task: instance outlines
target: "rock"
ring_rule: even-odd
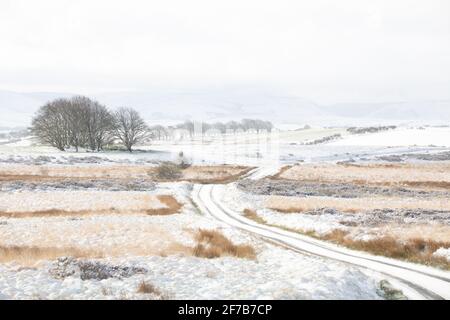
[[[384,298],[388,300],[408,300],[408,298],[404,295],[402,291],[394,288],[387,280],[381,280],[378,287],[377,293]]]
[[[64,257],[57,260],[49,271],[52,276],[58,279],[63,279],[69,277],[78,277],[82,280],[101,280],[111,278],[127,278],[137,274],[144,274],[148,271],[144,268],[130,266],[119,266],[106,264],[96,261],[79,260],[71,257]]]

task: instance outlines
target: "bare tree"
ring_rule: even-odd
[[[38,110],[32,121],[31,131],[42,143],[51,145],[62,151],[65,150],[69,143],[69,137],[67,128],[69,127],[69,123],[64,111],[69,106],[69,101],[66,99],[58,99],[54,101],[47,103]]]
[[[94,151],[95,150],[99,151],[102,150],[105,144],[112,142],[113,138],[114,124],[114,117],[108,109],[104,106],[95,101],[91,101],[89,111],[89,116],[86,123],[87,132],[88,136],[88,140],[89,148]]]
[[[167,128],[161,125],[155,125],[151,127],[150,128],[150,129],[154,136],[157,137],[158,140],[167,139],[169,133]]]
[[[194,122],[187,120],[185,122],[176,126],[178,128],[176,129],[181,129],[185,130],[190,134],[188,135],[192,138],[194,134]]]
[[[268,121],[264,121],[264,127],[268,132],[272,132],[272,131],[274,127],[275,126],[271,123],[273,122]]]
[[[236,133],[237,130],[241,129],[241,124],[236,121],[230,121],[226,123],[226,128],[227,130],[231,130],[234,133]]]
[[[73,146],[78,153],[80,147],[86,146],[89,137],[87,124],[89,123],[90,109],[91,100],[89,98],[81,96],[77,96],[70,99],[63,109],[63,115],[67,120],[67,125],[66,130],[68,135],[69,141],[69,145]]]
[[[32,130],[41,142],[49,144],[63,151],[67,148],[73,146],[78,153],[80,147],[90,148],[92,150],[101,150],[104,144],[110,141],[114,127],[114,118],[107,108],[92,100],[86,97],[81,96],[77,96],[70,99],[58,99],[48,103],[40,108],[33,120],[32,125]]]
[[[113,142],[114,138],[115,121],[112,113],[105,107],[101,106],[98,111],[99,121],[99,125],[96,131],[96,141],[97,151],[103,150],[104,146]]]
[[[132,152],[132,147],[136,144],[144,140],[148,137],[149,133],[149,129],[145,122],[140,116],[138,112],[131,108],[121,108],[116,111],[114,117],[115,117],[114,122],[115,127],[114,131],[115,133],[115,137],[121,141],[129,152]]]
[[[226,132],[226,124],[225,124],[221,122],[217,122],[213,124],[212,127],[217,130],[221,133],[222,133],[222,134]]]

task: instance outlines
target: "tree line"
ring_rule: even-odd
[[[51,101],[40,107],[32,119],[31,132],[38,138],[41,143],[50,145],[62,151],[73,148],[78,152],[80,148],[95,151],[102,151],[106,146],[120,142],[130,153],[135,145],[150,139],[168,139],[173,136],[176,130],[181,130],[187,133],[191,138],[194,134],[195,128],[194,122],[188,121],[178,125],[165,127],[161,125],[148,126],[137,111],[131,108],[120,108],[115,111],[111,111],[105,106],[96,101],[84,96],[77,96],[70,98],[62,98]],[[258,133],[262,131],[271,131],[273,127],[272,122],[252,119],[244,119],[240,121],[218,122],[212,124],[202,123],[202,134],[209,132],[224,134],[230,130],[234,132],[245,131],[253,131]]]
[[[240,121],[234,121],[210,123],[202,122],[200,129],[203,135],[209,135],[230,133],[249,132],[254,132],[259,133],[263,131],[270,132],[273,130],[274,126],[270,121],[266,121],[255,119],[244,119]],[[195,125],[193,121],[186,121],[174,126],[169,126],[155,125],[150,127],[153,139],[164,140],[170,139],[173,136],[175,131],[180,130],[186,131],[189,137],[193,137],[195,133]]]

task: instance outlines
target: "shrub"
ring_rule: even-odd
[[[243,213],[244,217],[245,217],[254,221],[261,224],[265,224],[266,222],[263,218],[259,216],[255,210],[248,209],[244,209]]]
[[[182,174],[182,169],[177,164],[170,162],[163,162],[157,167],[156,172],[158,178],[165,180],[173,180],[181,178]]]
[[[153,284],[143,281],[139,284],[137,291],[138,293],[147,294],[152,294],[161,295],[161,293],[158,288],[156,288]]]
[[[256,255],[254,248],[248,245],[235,245],[227,238],[223,234],[218,231],[212,230],[204,230],[200,229],[196,235],[197,244],[193,250],[193,254],[198,257],[209,258],[207,259],[217,258],[223,256],[232,256],[240,258],[255,259]]]

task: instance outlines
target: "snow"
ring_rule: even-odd
[[[254,195],[240,191],[233,183],[224,187],[225,189],[222,196],[222,200],[232,209],[237,212],[242,213],[246,209],[256,210],[258,215],[265,220],[268,224],[294,229],[301,231],[314,231],[320,234],[325,234],[335,229],[346,229],[338,222],[343,218],[339,215],[333,214],[307,215],[300,213],[290,213],[288,214],[275,212],[272,210],[265,208],[265,203],[269,196]]]
[[[369,272],[313,257],[300,255],[272,246],[259,254],[257,261],[253,261],[227,257],[209,260],[192,257],[174,255],[166,257],[133,257],[103,260],[114,265],[130,265],[147,269],[149,273],[121,279],[113,278],[102,280],[82,280],[73,276],[62,280],[52,278],[48,271],[51,263],[46,263],[39,268],[18,270],[17,266],[0,266],[0,293],[7,298],[19,299],[142,299],[146,296],[135,292],[141,280],[153,284],[171,299],[381,299],[376,292],[379,278]]]
[[[81,191],[20,191],[0,193],[1,209],[27,210],[47,210],[55,207],[65,210],[83,210],[112,207],[126,209],[161,205],[154,195],[173,194],[184,206],[181,213],[168,216],[150,216],[139,214],[111,214],[77,217],[13,218],[0,219],[0,245],[59,247],[75,247],[86,250],[99,250],[107,253],[99,262],[120,266],[133,266],[145,268],[149,272],[125,278],[111,278],[103,280],[82,280],[74,276],[57,280],[49,272],[53,261],[43,261],[27,266],[9,262],[0,264],[0,299],[156,299],[162,297],[137,293],[137,286],[144,280],[160,289],[166,297],[174,299],[381,299],[377,293],[379,281],[388,277],[368,270],[364,264],[359,267],[313,255],[296,252],[265,242],[259,234],[252,234],[206,215],[207,210],[200,210],[190,202],[192,186],[187,183],[164,183],[144,192],[103,191],[99,190]],[[258,178],[275,173],[281,164],[299,161],[331,161],[390,153],[417,152],[443,149],[428,147],[425,136],[442,142],[442,137],[448,137],[449,129],[426,128],[425,130],[402,129],[382,134],[400,135],[398,142],[423,140],[423,147],[409,147],[401,145],[394,148],[381,144],[365,144],[372,139],[379,140],[379,134],[359,136],[347,136],[337,144],[302,146],[304,140],[328,135],[337,130],[315,129],[281,133],[267,148],[258,143],[258,137],[250,135],[241,141],[223,145],[220,139],[200,146],[188,142],[177,144],[156,143],[142,148],[154,151],[133,154],[114,152],[89,154],[57,151],[51,148],[34,145],[28,140],[0,146],[0,160],[4,168],[15,163],[52,165],[69,164],[101,166],[106,163],[145,163],[173,156],[183,149],[186,156],[195,154],[207,163],[264,164],[250,178]],[[219,230],[235,243],[252,245],[257,253],[257,261],[227,257],[212,259],[197,258],[176,246],[191,247],[195,245],[193,233],[198,228]],[[258,212],[267,222],[289,227],[308,230],[312,228],[321,233],[338,227],[338,216],[289,214],[282,214],[261,208]],[[262,207],[266,197],[247,195],[238,191],[234,185],[221,186],[224,203],[239,214],[246,208]],[[417,297],[417,293],[395,282],[411,299]],[[279,148],[280,162],[269,157],[273,147]],[[444,289],[432,281],[428,285],[440,293]],[[440,249],[436,254],[448,254],[448,249]],[[259,151],[263,156],[262,162],[255,156]],[[294,245],[304,248],[299,240]],[[352,139],[361,139],[356,146]],[[419,282],[429,279],[419,277]],[[391,264],[398,262],[387,259]],[[405,275],[394,273],[400,277]]]
[[[82,152],[78,153],[71,151],[61,152],[51,147],[38,145],[29,137],[15,143],[0,145],[0,163],[47,164],[66,164],[93,163],[97,164],[110,163],[151,164],[160,161],[174,160],[180,151],[195,164],[225,164],[257,166],[278,166],[282,164],[292,164],[300,161],[309,162],[334,162],[362,158],[369,158],[381,155],[448,151],[450,146],[450,128],[435,128],[427,127],[422,130],[405,128],[372,134],[358,135],[349,135],[345,128],[314,128],[296,131],[276,131],[270,134],[256,134],[250,133],[210,137],[195,140],[153,141],[149,145],[137,146],[141,151],[132,153],[116,151],[104,152]],[[334,134],[341,134],[343,139],[329,143],[314,145],[302,145],[306,141],[320,139]]]
[[[24,266],[13,262],[0,264],[0,296],[5,299],[157,299],[162,297],[137,293],[137,287],[144,280],[158,288],[168,299],[380,299],[377,290],[380,276],[367,271],[317,257],[295,253],[267,243],[256,237],[201,214],[188,200],[191,188],[185,183],[163,183],[149,194],[172,194],[185,203],[182,213],[168,216],[126,215],[93,215],[80,218],[62,217],[47,217],[43,219],[17,218],[1,219],[8,223],[0,226],[1,245],[52,247],[74,247],[84,250],[97,250],[107,253],[106,257],[95,261],[116,266],[133,266],[147,269],[148,273],[135,275],[128,278],[111,278],[103,280],[82,280],[74,276],[63,279],[55,279],[49,272],[53,265],[52,261],[43,261]],[[193,231],[201,228],[219,230],[236,244],[251,244],[257,252],[257,261],[228,257],[208,259],[194,257],[186,252],[170,251],[175,243],[190,247],[195,245]],[[64,200],[63,208],[81,208],[83,200],[92,201],[94,197],[106,202],[111,199],[110,194],[103,200],[98,191],[93,192],[93,196],[87,200],[85,194],[66,190],[68,199]],[[32,198],[27,205],[29,209],[46,208],[47,204],[36,201],[42,194],[34,195],[24,193]],[[110,193],[116,196],[120,202],[121,192]],[[14,201],[14,206],[20,205],[21,198]],[[14,197],[15,193],[7,193]]]
[[[86,211],[105,210],[113,208],[119,211],[133,211],[133,210],[165,208],[166,206],[159,201],[156,197],[149,195],[145,192],[123,191],[56,191],[22,191],[11,193],[0,193],[0,209],[9,212],[21,212],[50,210],[55,209],[69,211]]]
[[[450,260],[450,248],[440,248],[433,253],[433,255],[446,258],[449,262]]]
[[[316,240],[309,237],[269,226],[261,225],[248,219],[243,218],[240,213],[229,209],[225,203],[221,200],[224,193],[224,186],[212,185],[207,186],[198,186],[194,191],[194,201],[213,217],[227,224],[270,239],[275,242],[295,248],[304,252],[309,252],[335,260],[345,262],[380,272],[393,277],[407,282],[402,286],[411,289],[411,287],[406,284],[411,282],[417,284],[421,287],[445,299],[450,298],[450,292],[448,282],[450,278],[449,273],[435,269],[410,263],[398,261],[393,259],[370,255],[365,253],[353,251],[322,241]],[[416,292],[416,297],[424,298],[424,293]]]
[[[332,142],[330,145],[335,146],[430,146],[432,145],[437,146],[450,147],[450,128],[426,128],[422,129],[414,128],[411,129],[407,128],[402,128],[393,130],[371,134],[365,134],[361,135],[349,136],[344,139]]]

